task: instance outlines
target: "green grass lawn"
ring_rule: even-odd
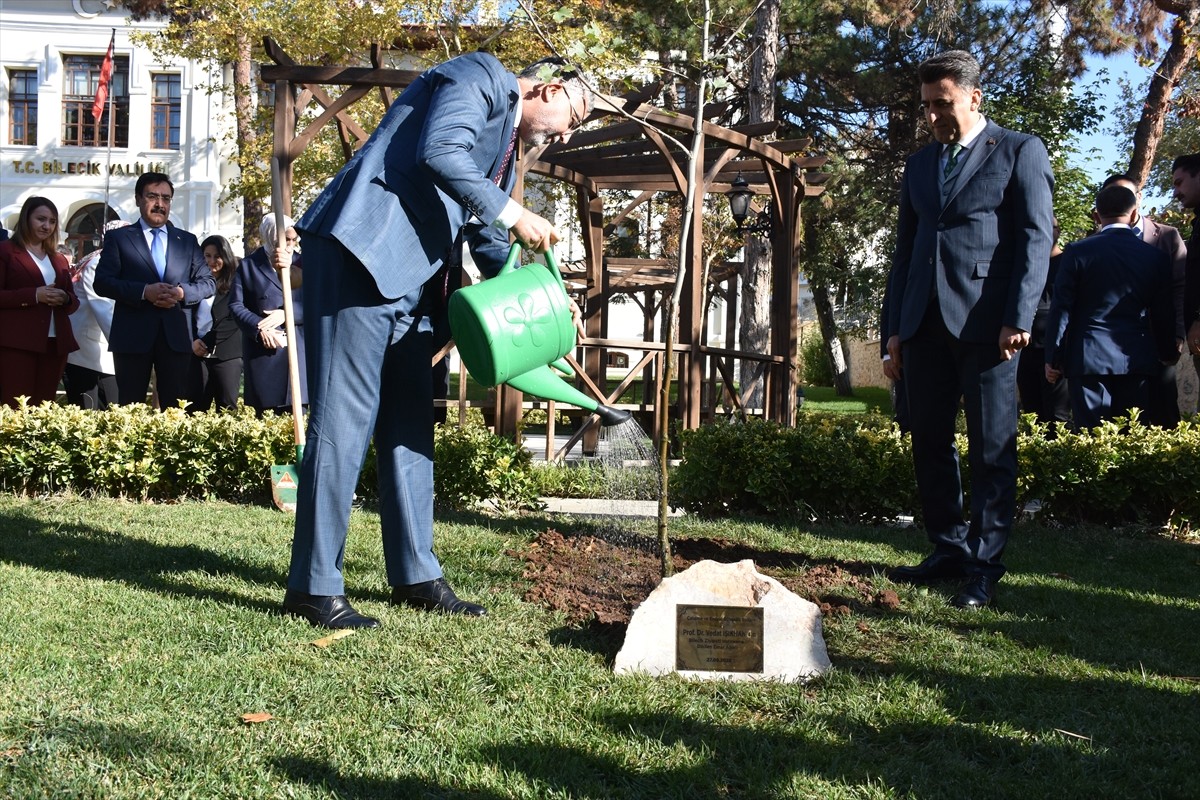
[[[889,392],[886,388],[874,387],[855,387],[851,397],[838,397],[833,387],[804,386],[805,399],[800,411],[810,411],[814,410],[843,413],[855,413],[878,412],[891,417],[892,409]]]
[[[699,683],[612,675],[611,662],[620,643],[609,633],[566,625],[561,616],[523,602],[522,562],[511,554],[549,524],[566,531],[615,526],[653,534],[653,521],[594,522],[461,516],[438,521],[438,549],[454,587],[492,610],[484,620],[439,617],[388,606],[375,513],[355,511],[345,565],[351,598],[384,626],[317,647],[320,631],[277,613],[288,560],[291,519],[271,509],[212,503],[153,505],[62,497],[26,500],[0,495],[0,797],[335,798],[1187,798],[1200,796],[1200,551],[1195,544],[1110,531],[1021,527],[1013,539],[998,609],[972,614],[949,609],[945,591],[900,588],[900,611],[861,608],[823,621],[834,670],[809,685]],[[671,522],[676,536],[722,536],[797,555],[808,561],[853,560],[878,567],[914,560],[926,551],[922,534],[909,530],[683,520]],[[240,717],[257,711],[273,717],[248,725]]]

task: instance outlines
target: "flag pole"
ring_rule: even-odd
[[[104,229],[108,224],[108,197],[109,183],[113,177],[113,147],[114,115],[113,103],[115,91],[109,90],[108,95],[108,162],[104,168],[104,210],[101,214],[100,231],[100,246],[104,247]],[[116,31],[114,27],[112,40],[109,41],[108,48],[109,54],[114,56],[115,61],[114,45],[116,41]]]

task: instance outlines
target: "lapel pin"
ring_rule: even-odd
[[[986,142],[987,145],[992,146],[996,144],[996,140],[993,138],[988,138]]]

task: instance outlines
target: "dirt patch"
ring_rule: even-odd
[[[523,599],[565,613],[571,622],[625,627],[635,609],[660,582],[661,565],[654,541],[646,537],[615,531],[601,535],[565,534],[551,528],[543,532],[525,549],[510,554],[527,562],[522,577],[531,584]],[[763,551],[721,539],[682,539],[673,541],[673,564],[678,572],[701,560],[709,559],[728,563],[751,558],[760,572],[774,578],[796,594],[819,605],[824,615],[845,615],[877,609],[892,611],[900,609],[900,599],[893,590],[876,590],[869,579],[873,568],[860,563],[812,560],[798,554]]]

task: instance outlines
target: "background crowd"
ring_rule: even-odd
[[[225,237],[211,236],[201,241],[168,221],[175,188],[165,174],[150,172],[139,177],[134,190],[140,218],[132,222],[113,220],[105,225],[102,246],[72,265],[59,249],[60,232],[57,207],[45,197],[30,197],[25,202],[11,237],[1,228],[0,240],[0,402],[13,406],[22,395],[34,404],[55,399],[61,381],[68,402],[91,410],[144,401],[162,409],[184,404],[191,413],[236,407],[245,385],[245,403],[257,411],[291,411],[283,317],[283,288],[264,247],[239,260]],[[275,215],[267,214],[259,230],[263,242],[277,242]],[[300,374],[305,374],[302,318],[296,320]],[[299,241],[290,219],[285,219],[286,249],[290,252]],[[301,308],[301,289],[293,289],[296,310]],[[308,402],[302,380],[302,403]]]

